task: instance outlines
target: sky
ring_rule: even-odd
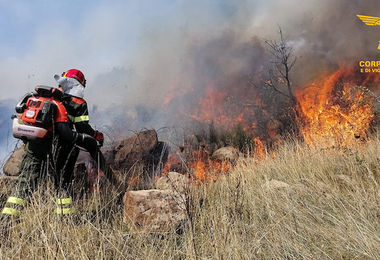
[[[10,84],[3,97],[17,97],[23,94],[23,90],[30,88],[37,84],[54,84],[53,75],[73,67],[82,69],[91,85],[91,79],[101,72],[111,71],[113,67],[127,66],[127,60],[135,51],[142,28],[150,29],[143,23],[157,19],[170,13],[172,8],[158,9],[164,1],[153,1],[154,4],[142,1],[43,1],[0,1],[0,71],[4,81]]]
[[[53,75],[73,67],[81,69],[85,73],[89,86],[93,84],[99,74],[104,74],[121,67],[127,70],[137,66],[139,55],[147,41],[154,42],[154,34],[161,34],[167,28],[186,26],[191,23],[190,28],[195,23],[211,26],[214,22],[207,21],[207,16],[200,16],[194,19],[197,11],[185,13],[188,17],[181,17],[181,13],[190,9],[189,1],[167,1],[163,0],[147,1],[103,1],[97,0],[69,1],[50,1],[46,0],[28,1],[8,1],[0,0],[0,74],[6,86],[2,85],[2,98],[17,98],[22,95],[24,91],[38,84],[54,85]],[[224,18],[234,11],[232,7],[228,7],[228,1],[206,1],[198,6],[201,12],[210,11],[210,17],[216,18],[211,12],[217,13]]]

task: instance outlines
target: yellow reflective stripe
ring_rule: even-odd
[[[72,202],[72,198],[68,197],[70,198],[67,198],[57,199],[57,204],[61,205],[65,205],[73,203]]]
[[[89,121],[89,116],[87,115],[76,117],[69,115],[68,116],[68,117],[70,120],[71,121],[74,123],[82,122],[85,121]]]
[[[22,213],[18,210],[13,208],[5,207],[2,211],[2,212],[0,213],[9,215],[13,215],[17,216],[21,214]]]
[[[57,208],[56,211],[57,214],[59,215],[63,214],[64,215],[68,214],[75,213],[75,209],[71,208]]]
[[[10,203],[16,204],[18,205],[25,206],[27,203],[27,201],[23,199],[16,197],[12,197],[12,196],[8,198],[7,202]]]

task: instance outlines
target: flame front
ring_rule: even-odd
[[[189,166],[191,174],[192,172],[191,178],[193,182],[197,185],[203,182],[207,182],[216,180],[223,174],[227,172],[232,166],[230,162],[226,161],[212,160],[206,155],[201,152],[194,151],[192,157],[193,157],[190,161]]]
[[[357,139],[362,139],[367,136],[371,123],[374,117],[373,106],[373,96],[366,86],[378,88],[379,76],[375,75],[358,75],[353,69],[341,69],[325,77],[322,77],[304,88],[296,92],[297,99],[299,103],[300,116],[299,120],[301,134],[308,145],[322,147],[348,147],[357,143]]]
[[[245,104],[246,103],[244,95],[240,95],[238,99],[234,98],[233,94],[222,90],[218,90],[210,85],[206,88],[204,96],[200,98],[197,106],[192,113],[188,116],[200,122],[208,123],[212,123],[223,129],[230,129],[239,124],[242,126],[245,132],[254,132],[256,127],[254,119],[255,119],[255,111]]]

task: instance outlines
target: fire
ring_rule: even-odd
[[[178,82],[179,82],[177,78],[172,85],[171,85],[168,93],[165,97],[163,101],[162,106],[166,106],[170,103],[171,103],[174,98],[175,98],[177,91]]]
[[[265,149],[264,144],[258,137],[254,137],[253,140],[255,144],[254,155],[259,159],[264,159],[266,157],[266,153]]]
[[[165,175],[171,171],[175,171],[184,174],[189,177],[192,182],[196,185],[206,182],[213,181],[217,179],[223,174],[227,173],[232,167],[231,163],[227,161],[221,161],[210,159],[208,154],[203,151],[193,151],[187,167],[184,166],[182,162],[180,162],[178,157],[174,155],[170,155],[167,162],[162,170],[162,174]]]
[[[213,160],[201,152],[195,151],[193,153],[193,159],[190,160],[189,166],[191,174],[191,178],[193,182],[197,185],[203,182],[208,182],[213,181],[219,178],[223,174],[229,171],[232,166],[230,162],[223,161]]]
[[[180,157],[174,154],[169,154],[168,159],[162,170],[162,174],[165,175],[169,173],[170,171],[174,171],[180,173],[186,173],[187,170],[185,165],[183,161],[182,161]]]
[[[201,122],[208,123],[213,123],[217,126],[224,129],[230,129],[236,125],[241,124],[245,132],[253,132],[256,126],[254,122],[255,112],[249,105],[252,105],[241,99],[243,98],[236,99],[233,94],[224,90],[218,90],[211,85],[206,88],[204,96],[200,98],[197,107],[189,117]],[[248,98],[246,95],[244,98]],[[252,101],[257,102],[261,101]]]
[[[380,77],[376,75],[368,75],[358,74],[352,69],[341,69],[331,74],[320,78],[304,88],[296,92],[296,96],[299,103],[299,110],[302,115],[298,120],[300,124],[300,131],[305,141],[308,145],[322,147],[346,147],[351,146],[357,143],[357,139],[364,139],[368,133],[371,123],[374,117],[373,106],[373,95],[366,87],[378,88],[380,81]]]

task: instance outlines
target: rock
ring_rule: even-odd
[[[275,190],[279,190],[286,189],[290,187],[290,185],[284,182],[273,179],[273,180],[268,181],[263,185],[263,189],[268,190],[266,191]]]
[[[8,176],[18,176],[20,173],[20,165],[23,157],[25,153],[24,148],[24,146],[19,147],[21,148],[16,149],[13,153],[8,159],[4,165],[3,170],[4,174]]]
[[[162,169],[168,158],[169,148],[166,143],[158,141],[156,130],[147,130],[138,133],[130,137],[123,140],[111,150],[105,151],[106,153],[105,157],[110,160],[106,162],[112,166],[114,180],[118,182],[116,185],[121,191],[125,191],[127,187],[134,189],[142,189],[150,187],[156,176],[160,176]]]
[[[168,159],[169,151],[169,147],[165,142],[161,142],[159,141],[154,149],[152,150],[147,154],[143,158],[145,166],[145,170],[146,170],[150,172],[155,172],[155,176],[157,176],[161,175],[161,172],[164,166]]]
[[[172,190],[176,192],[183,193],[184,193],[189,190],[189,188],[191,184],[189,179],[185,176],[179,173],[175,172],[169,172],[163,176],[158,179],[154,184],[155,187],[160,190]]]
[[[110,164],[114,164],[116,151],[114,147],[109,147],[105,148],[102,148],[101,150],[106,162]]]
[[[342,184],[344,185],[351,186],[352,184],[352,180],[348,175],[340,174],[336,176],[337,181]]]
[[[129,169],[137,163],[142,161],[145,156],[149,155],[150,152],[155,149],[158,143],[158,139],[156,131],[152,130],[147,130],[136,134],[130,137],[123,140],[119,144],[115,149],[114,166],[118,169],[124,168],[125,169]]]
[[[231,146],[226,146],[228,147],[224,147],[217,150],[213,153],[211,158],[214,159],[216,159],[222,161],[228,161],[235,164],[239,157],[239,153],[238,150]]]
[[[1,176],[0,179],[0,207],[2,208],[4,205],[7,199],[10,194],[12,189],[16,182],[17,182],[18,178],[13,176]]]
[[[140,231],[156,233],[165,233],[177,230],[187,220],[186,213],[184,196],[170,190],[140,190],[138,191],[130,191],[126,192],[123,199],[124,209],[124,222],[128,223]]]

